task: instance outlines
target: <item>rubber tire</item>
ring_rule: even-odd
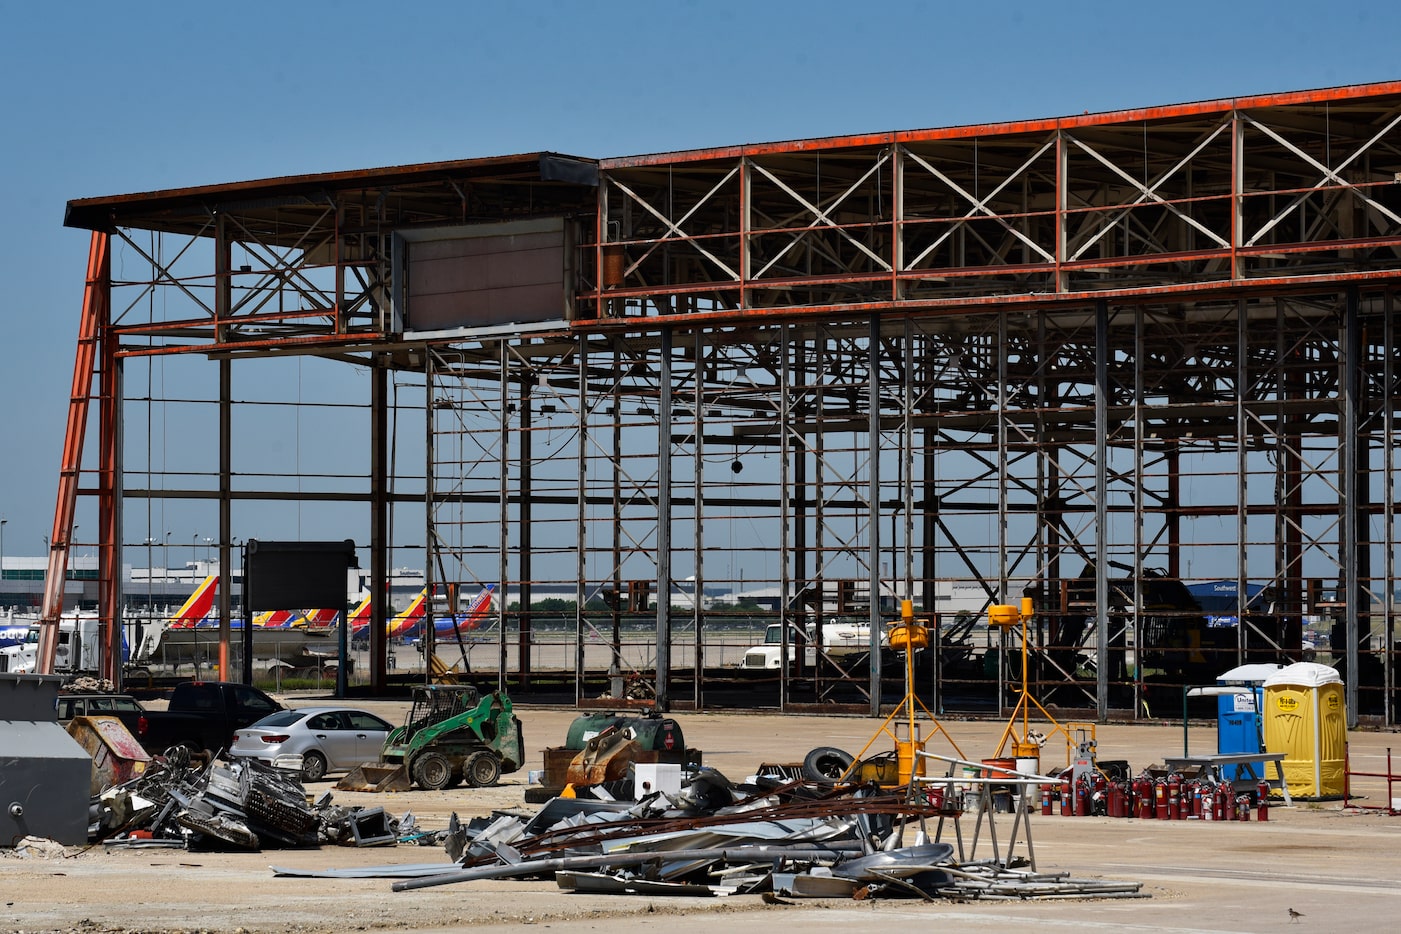
[[[854,761],[854,756],[836,747],[818,747],[809,752],[804,761],[802,772],[805,780],[823,784],[834,784],[850,767]]]
[[[467,782],[473,787],[482,787],[493,786],[498,783],[501,773],[501,760],[495,753],[484,750],[472,754],[466,759],[463,765],[463,774]]]
[[[425,790],[444,790],[451,780],[453,770],[452,765],[448,758],[440,753],[429,752],[421,755],[414,761],[412,769],[414,782]]]
[[[304,754],[300,776],[303,783],[316,782],[324,779],[328,770],[328,764],[326,759],[320,752],[312,751]]]

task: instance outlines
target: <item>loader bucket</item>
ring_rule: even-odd
[[[383,763],[371,762],[362,764],[353,768],[332,787],[337,790],[368,792],[374,793],[406,791],[410,790],[411,782],[407,767],[401,764],[395,765]]]

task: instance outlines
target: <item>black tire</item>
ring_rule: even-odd
[[[803,765],[803,778],[808,781],[826,784],[832,784],[839,780],[854,762],[854,757],[843,750],[833,747],[819,747],[812,750],[805,759]]]
[[[429,790],[444,790],[451,780],[453,770],[452,765],[448,758],[440,753],[429,752],[421,755],[415,760],[412,769],[414,781],[422,788]]]
[[[463,774],[468,783],[474,787],[484,787],[496,785],[500,777],[501,771],[501,760],[496,754],[490,751],[483,750],[472,754],[465,761],[463,767]]]
[[[304,754],[301,772],[301,779],[303,783],[321,781],[325,776],[328,769],[327,759],[320,753],[313,750]]]

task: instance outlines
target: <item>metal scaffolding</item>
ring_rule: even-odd
[[[641,695],[672,707],[773,703],[785,709],[879,709],[903,688],[903,668],[878,637],[902,597],[939,623],[916,667],[940,709],[1004,709],[1014,701],[1011,636],[985,627],[985,605],[1034,597],[1031,689],[1045,701],[1098,716],[1158,716],[1181,702],[1181,691],[1243,663],[1301,659],[1306,631],[1330,637],[1318,650],[1344,670],[1349,714],[1396,722],[1394,624],[1397,577],[1395,292],[1401,276],[1401,82],[1044,120],[733,147],[593,162],[546,153],[71,201],[68,224],[92,229],[147,272],[105,286],[108,303],[90,301],[105,374],[133,361],[193,353],[219,361],[221,419],[237,410],[226,372],[249,361],[310,354],[367,368],[369,474],[358,489],[326,491],[323,498],[366,504],[367,543],[383,578],[392,506],[423,505],[428,579],[445,589],[497,584],[492,658],[470,661],[514,690],[568,690],[576,702]],[[423,478],[400,482],[388,450],[408,429],[387,425],[391,379],[422,389]],[[228,462],[233,440],[221,430],[216,484],[201,494],[220,506],[220,561],[228,567],[231,504],[298,493],[250,489]],[[156,489],[123,476],[121,450],[104,445],[97,490],[118,500],[183,496],[170,476]],[[727,649],[774,623],[782,665],[759,673],[738,668]],[[805,651],[808,630],[868,622],[866,652]],[[120,420],[117,381],[92,394]],[[959,614],[941,608],[956,593],[977,595]],[[1228,594],[1226,610],[1202,598],[1201,584]]]

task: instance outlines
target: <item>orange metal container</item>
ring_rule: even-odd
[[[125,782],[144,774],[151,760],[150,756],[130,733],[119,718],[106,716],[74,717],[66,730],[93,759],[91,794],[96,795],[108,788]]]

